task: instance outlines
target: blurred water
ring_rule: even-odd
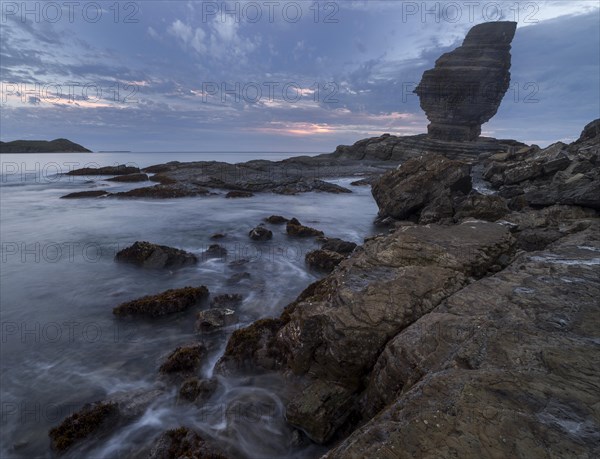
[[[211,340],[209,363],[200,370],[209,376],[233,329],[263,317],[276,316],[307,285],[320,276],[306,269],[303,254],[317,246],[314,240],[288,239],[284,226],[273,226],[274,240],[256,243],[248,239],[247,232],[272,213],[297,218],[302,222],[323,230],[329,236],[358,242],[375,231],[372,225],[377,210],[368,187],[351,187],[353,194],[308,193],[296,196],[284,196],[267,193],[247,199],[225,199],[223,195],[165,200],[137,200],[99,199],[62,200],[58,197],[70,192],[101,187],[118,190],[141,186],[137,184],[117,184],[94,178],[61,176],[55,173],[91,163],[101,166],[129,163],[141,167],[173,160],[215,160],[235,162],[259,158],[281,159],[292,154],[140,154],[108,154],[2,155],[0,201],[2,258],[0,280],[1,457],[52,458],[47,430],[88,402],[98,400],[118,391],[151,388],[156,384],[160,361],[178,345],[199,339],[194,330],[195,309],[157,321],[113,320],[112,308],[125,301],[171,288],[206,285],[212,294],[240,292],[244,297],[239,323],[222,334],[201,338]],[[184,424],[195,428],[226,446],[233,447],[239,457],[317,457],[320,449],[290,446],[292,433],[283,420],[285,388],[274,375],[248,379],[221,379],[222,389],[211,399],[204,413],[195,406],[175,406],[175,386],[135,421],[94,445],[85,444],[65,457],[131,457],[163,430]],[[227,238],[217,241],[229,250],[227,259],[202,260],[199,264],[173,272],[146,270],[113,262],[114,253],[140,239],[181,248],[201,256],[216,232],[225,233]],[[230,416],[232,406],[263,407],[251,416]],[[244,270],[252,276],[235,285],[228,284],[227,279]],[[251,261],[240,267],[231,267],[228,262],[245,257]],[[334,182],[348,186],[352,178],[341,178]]]

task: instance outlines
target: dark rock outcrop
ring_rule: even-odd
[[[426,155],[419,158],[412,159],[404,163],[395,170],[385,174],[372,186],[372,194],[379,207],[379,218],[390,217],[401,220],[414,218],[424,223],[429,223],[453,217],[452,198],[468,194],[472,186],[470,165],[461,161],[451,160],[439,155]]]
[[[202,259],[221,258],[225,258],[228,252],[227,249],[219,244],[212,244],[208,246],[207,250],[202,253]]]
[[[495,115],[502,99],[509,86],[510,80],[510,44],[515,34],[517,22],[498,21],[479,24],[470,29],[461,47],[441,56],[435,63],[435,68],[425,72],[415,92],[419,95],[421,106],[430,121],[427,134],[432,138],[449,141],[471,141],[477,139],[481,132],[481,126]]]
[[[49,433],[52,448],[58,452],[63,452],[77,442],[82,440],[96,433],[103,427],[115,420],[118,416],[118,406],[114,403],[100,402],[86,405],[79,411],[65,418],[60,425],[50,430]]]
[[[197,258],[195,255],[176,248],[155,244],[144,241],[136,241],[133,245],[118,252],[115,257],[115,261],[135,264],[145,268],[167,268],[174,269],[197,263]]]
[[[324,272],[330,272],[346,258],[339,253],[329,250],[317,249],[306,254],[305,259],[306,263],[312,268]]]
[[[113,309],[113,314],[120,316],[126,316],[131,315],[135,316],[158,317],[186,310],[208,296],[209,292],[205,286],[199,287],[186,287],[178,289],[171,289],[161,293],[147,296],[121,304]]]
[[[281,224],[286,223],[290,220],[282,216],[276,215],[272,215],[264,219],[267,223],[276,224]]]
[[[168,199],[201,196],[207,195],[211,192],[203,187],[183,185],[183,184],[177,186],[173,185],[166,185],[160,184],[160,185],[138,188],[122,192],[114,193],[110,195],[119,198],[141,198],[164,199]]]
[[[243,191],[236,190],[228,192],[225,196],[225,198],[231,199],[232,198],[246,198],[253,197],[254,193],[247,191]]]
[[[251,230],[248,234],[251,239],[257,241],[264,241],[272,239],[273,235],[272,231],[261,225],[259,225]]]
[[[132,174],[120,175],[110,178],[106,179],[107,181],[122,182],[139,182],[148,181],[149,179],[146,173],[134,173]]]
[[[600,133],[600,119],[588,124],[577,141],[569,145],[559,142],[542,149],[535,147],[525,148],[499,155],[494,155],[486,160],[483,176],[499,194],[509,200],[509,206],[514,210],[519,210],[527,206],[537,208],[552,206],[556,204],[586,207],[600,210]]]
[[[132,166],[127,166],[126,164],[122,164],[117,166],[108,166],[96,168],[92,167],[88,167],[77,169],[67,172],[66,176],[67,175],[78,176],[89,176],[112,175],[125,175],[129,174],[140,173],[140,168]]]
[[[195,327],[198,332],[211,332],[233,324],[237,322],[237,315],[234,310],[227,308],[209,308],[198,313]]]
[[[321,247],[322,250],[326,250],[336,252],[343,255],[348,255],[354,251],[358,244],[351,242],[347,241],[337,238],[326,238]]]
[[[99,197],[108,195],[109,193],[104,190],[90,190],[88,191],[74,192],[60,197],[63,199],[71,199],[92,198]]]
[[[286,229],[287,234],[291,236],[300,237],[309,237],[322,236],[325,234],[321,231],[307,226],[302,225],[296,218],[293,218],[287,222]]]
[[[217,389],[219,385],[218,381],[215,379],[203,379],[201,380],[195,377],[191,377],[183,382],[179,390],[179,398],[191,402],[196,402],[199,404],[206,402],[214,393]]]
[[[160,373],[167,374],[177,373],[180,374],[190,374],[197,370],[206,354],[206,349],[201,343],[196,343],[178,347],[168,355],[166,359],[161,365],[159,369]]]

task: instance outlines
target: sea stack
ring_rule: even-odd
[[[430,122],[428,126],[428,135],[434,139],[450,141],[472,141],[477,139],[481,133],[481,125],[491,119],[496,113],[502,99],[510,85],[511,45],[517,26],[517,22],[501,21],[480,24],[473,27],[468,33],[461,46],[437,59],[434,68],[424,72],[421,82],[415,90],[420,99],[420,104]]]

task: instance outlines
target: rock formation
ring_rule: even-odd
[[[425,71],[421,81],[414,92],[419,95],[421,107],[431,122],[428,127],[429,136],[435,139],[454,141],[475,141],[481,133],[481,126],[495,115],[502,99],[509,86],[510,80],[510,45],[516,30],[516,22],[501,21],[478,24],[470,30],[461,46],[453,51],[443,55],[435,62],[435,68]]]

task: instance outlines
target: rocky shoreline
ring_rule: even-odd
[[[569,145],[558,143],[544,149],[526,146],[493,153],[487,151],[467,161],[434,153],[413,155],[399,166],[371,176],[372,193],[380,208],[378,222],[386,232],[366,240],[362,246],[329,237],[295,219],[275,215],[265,219],[266,225],[286,225],[288,237],[310,237],[319,240],[322,247],[306,255],[307,267],[327,274],[309,287],[277,317],[265,318],[233,332],[214,370],[217,377],[241,377],[275,373],[287,381],[286,419],[290,426],[311,441],[329,447],[328,458],[376,457],[425,457],[428,450],[449,457],[597,457],[600,413],[595,405],[598,378],[600,267],[600,119],[587,125],[578,140]],[[160,396],[168,386],[179,387],[180,397],[201,407],[219,387],[218,379],[198,380],[198,371],[207,354],[203,343],[186,343],[167,356],[158,370],[162,381],[156,389],[137,395],[146,404]],[[111,398],[85,408],[51,431],[56,451],[91,438],[97,438],[134,416]],[[176,313],[202,301],[210,294],[205,287],[188,287],[134,300],[116,307],[114,314],[153,317]],[[117,255],[116,260],[152,269],[175,269],[198,261],[192,253],[139,241]],[[236,323],[240,295],[219,295],[203,305],[195,323],[199,333],[214,333]],[[165,433],[148,448],[160,452],[193,449],[209,451],[217,457],[233,457],[240,452],[222,450],[193,430],[183,428]],[[183,184],[199,167],[176,164],[158,174]],[[262,223],[248,233],[249,239],[268,240],[270,229]],[[386,136],[356,145],[356,156],[370,144],[384,148],[391,140]],[[213,243],[206,256],[224,256],[222,247]],[[487,182],[485,195],[473,189],[478,179]]]

